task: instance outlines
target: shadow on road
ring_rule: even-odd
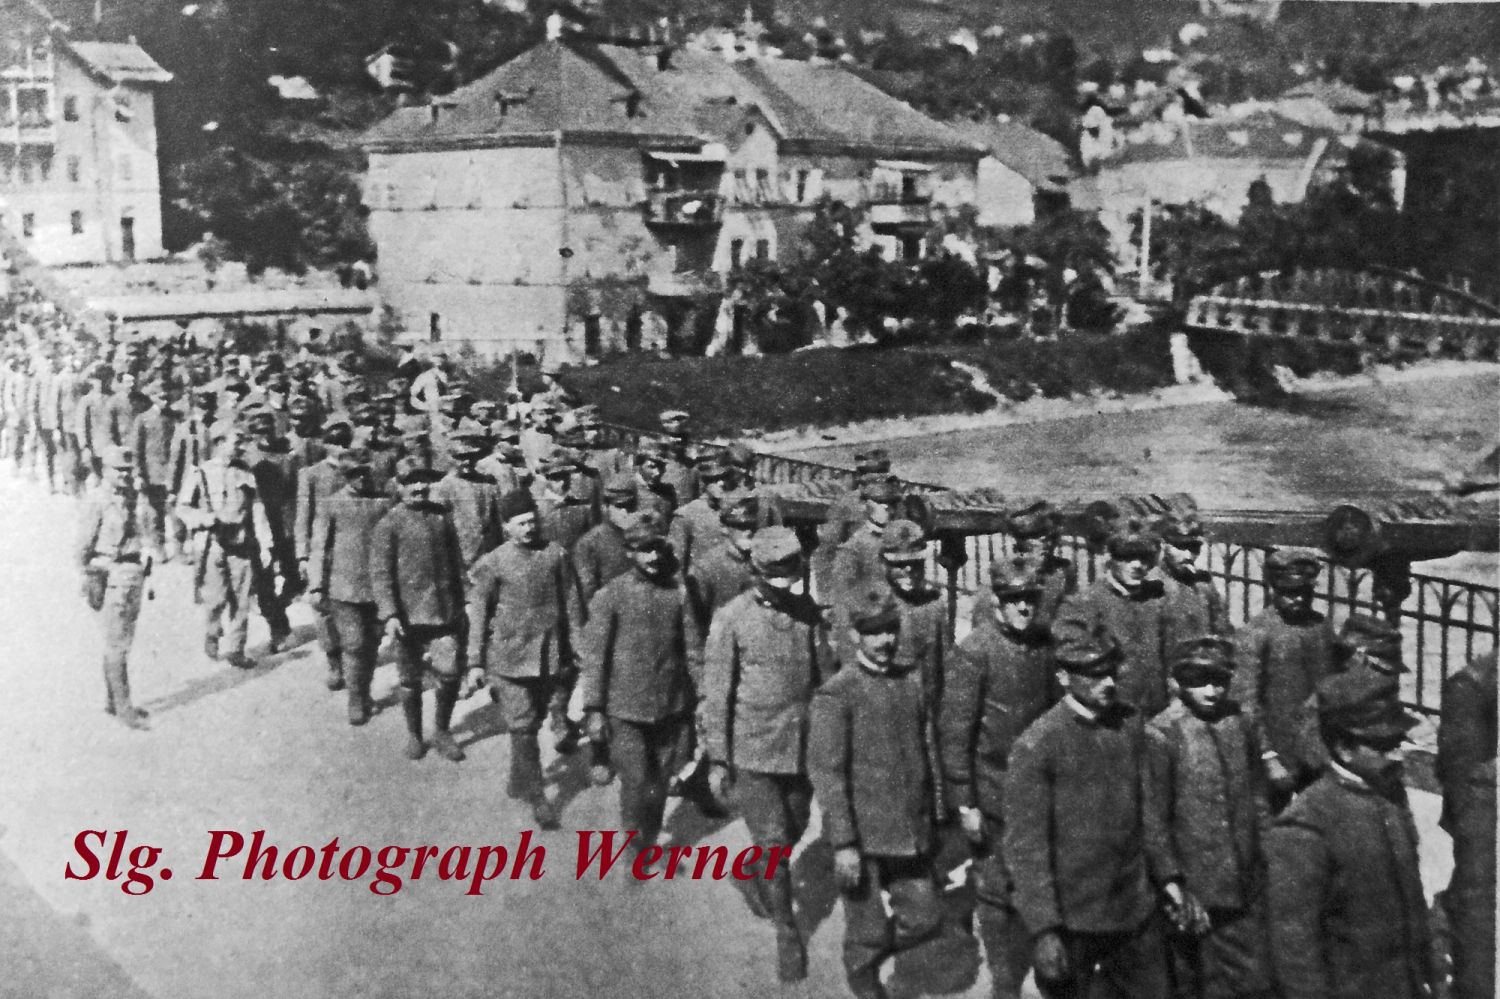
[[[254,669],[241,669],[227,667],[193,682],[179,690],[145,703],[141,706],[153,714],[162,714],[191,705],[205,698],[234,689],[255,679],[271,674],[285,665],[307,659],[312,655],[312,649],[305,646],[306,638],[296,642],[299,647],[283,653],[257,659]]]

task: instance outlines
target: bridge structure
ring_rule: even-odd
[[[1184,323],[1189,330],[1246,335],[1278,336],[1347,344],[1384,357],[1443,357],[1493,361],[1500,358],[1500,301],[1474,289],[1469,281],[1442,281],[1385,267],[1354,270],[1328,268],[1262,273],[1244,276],[1191,298]]]

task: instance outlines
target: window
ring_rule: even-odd
[[[749,201],[749,194],[747,190],[747,171],[743,168],[738,168],[733,171],[733,177],[735,196],[735,201]]]
[[[806,201],[807,187],[809,176],[809,171],[805,169],[796,171],[795,194],[795,200],[799,203]]]
[[[67,158],[66,168],[68,181],[72,183],[78,183],[80,180],[81,162],[79,157],[75,156],[71,156]]]
[[[744,240],[737,238],[730,241],[730,271],[736,271],[741,269],[744,245]]]
[[[441,317],[439,313],[433,312],[429,314],[429,339],[435,342],[441,339]]]
[[[44,183],[50,180],[52,161],[49,155],[38,160],[39,180]]]
[[[33,166],[32,161],[28,158],[21,158],[18,164],[19,182],[23,184],[29,184],[33,182]]]
[[[22,215],[21,226],[23,238],[33,238],[35,230],[35,217],[33,213],[26,213]]]
[[[79,120],[78,107],[78,98],[75,96],[68,96],[64,98],[63,107],[63,116],[65,121],[70,122],[75,122]]]
[[[917,201],[918,197],[918,185],[917,176],[910,174],[903,174],[901,184],[901,199],[903,203],[913,203]]]
[[[760,239],[756,241],[755,250],[756,259],[764,261],[770,259],[770,241],[767,239]]]
[[[83,212],[75,210],[70,213],[70,221],[71,231],[73,235],[81,235],[84,231]]]
[[[755,172],[756,187],[755,200],[761,202],[772,200],[771,193],[770,173],[768,169],[758,167]]]

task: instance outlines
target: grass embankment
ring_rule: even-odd
[[[694,433],[705,436],[848,424],[862,421],[984,411],[998,404],[995,398],[976,389],[968,375],[952,365],[953,360],[980,368],[998,394],[1015,402],[1038,396],[1060,398],[1100,391],[1143,392],[1172,382],[1167,333],[1153,330],[1112,335],[1070,334],[1054,340],[928,344],[898,348],[817,349],[776,356],[660,359],[622,356],[588,368],[568,369],[559,376],[563,386],[583,401],[596,403],[605,420],[633,426],[653,426],[662,409],[679,408],[692,413]]]

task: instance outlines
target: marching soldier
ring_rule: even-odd
[[[925,533],[917,524],[907,520],[892,520],[883,530],[880,542],[880,556],[885,568],[885,582],[901,615],[900,644],[897,651],[898,660],[905,666],[918,665],[932,704],[942,704],[943,687],[954,656],[942,592],[927,580],[925,572],[928,551]]]
[[[545,792],[538,740],[542,722],[559,691],[570,689],[577,667],[574,645],[583,619],[577,580],[568,552],[544,535],[535,503],[528,492],[518,491],[506,495],[500,504],[506,542],[477,561],[469,572],[469,656],[471,689],[487,681],[495,693],[510,737],[510,773],[506,795],[531,804],[536,822],[543,828],[556,828],[559,814]]]
[[[477,469],[476,465],[488,452],[488,439],[486,434],[468,434],[455,437],[453,445],[453,455],[456,465],[432,488],[432,498],[447,507],[458,537],[465,570],[472,569],[479,559],[500,545],[503,537],[502,522],[499,506],[502,495],[494,479]]]
[[[587,603],[600,588],[614,578],[630,569],[631,562],[624,538],[624,529],[637,509],[637,493],[634,477],[626,473],[618,473],[605,482],[603,491],[604,519],[581,537],[574,550],[574,562],[579,575],[583,600]]]
[[[1495,994],[1496,839],[1497,659],[1494,649],[1486,655],[1480,655],[1444,683],[1438,742],[1437,773],[1443,796],[1442,828],[1453,838],[1454,870],[1450,884],[1442,897],[1452,930],[1453,996],[1457,999],[1487,999]]]
[[[818,589],[818,600],[837,609],[845,605],[858,606],[867,601],[871,595],[887,588],[885,566],[881,556],[881,539],[886,526],[895,516],[893,509],[902,499],[898,483],[887,478],[869,484],[863,490],[864,524],[851,533],[835,554],[830,575]]]
[[[662,482],[671,487],[677,506],[684,506],[698,498],[700,484],[695,470],[691,443],[686,432],[686,427],[691,415],[681,410],[667,410],[659,413],[659,423],[665,439],[662,443],[662,450],[666,459]],[[679,551],[679,559],[686,565],[686,560]]]
[[[669,525],[678,507],[680,498],[673,487],[663,479],[668,465],[668,456],[665,447],[658,442],[642,441],[635,455],[637,503],[639,510],[652,510],[663,525]]]
[[[818,528],[818,544],[812,558],[812,577],[826,587],[833,574],[833,563],[838,550],[866,520],[866,493],[873,484],[889,481],[891,464],[888,454],[884,450],[876,449],[855,454],[854,485],[831,501],[822,524]]]
[[[353,443],[352,427],[347,421],[336,420],[327,425],[322,442],[324,457],[302,470],[298,477],[294,530],[294,548],[301,578],[309,589],[318,588],[324,592],[324,600],[313,600],[320,638],[328,667],[326,683],[330,690],[339,690],[345,685],[347,671],[342,662],[341,631],[327,603],[327,586],[315,587],[313,583],[328,572],[326,564],[321,575],[314,572],[311,562],[315,546],[314,537],[324,504],[335,494],[346,489],[355,490],[354,481],[360,481],[368,486],[369,468],[359,469],[345,461],[343,454]],[[360,454],[365,466],[369,464],[368,448],[361,448]],[[326,609],[318,610],[320,603]]]
[[[260,404],[245,409],[243,416],[252,439],[246,450],[246,464],[255,478],[257,491],[267,515],[270,533],[267,539],[268,568],[260,573],[255,589],[259,608],[270,628],[269,652],[275,654],[283,649],[291,636],[291,628],[286,613],[287,602],[300,590],[302,580],[296,571],[295,528],[298,477],[301,469],[296,452],[280,429],[285,412]],[[276,575],[282,576],[282,587],[277,590]]]
[[[720,518],[720,513],[733,479],[733,471],[717,458],[711,458],[697,465],[696,474],[701,492],[696,498],[680,507],[672,521],[670,535],[684,570],[690,572],[694,560],[707,555],[726,542],[726,534]]]
[[[729,791],[757,846],[792,846],[801,839],[808,822],[812,790],[807,774],[808,718],[812,691],[834,671],[821,609],[799,588],[804,572],[802,551],[796,535],[787,528],[769,526],[748,543],[755,587],[729,600],[713,618],[706,647],[701,715],[705,755],[710,765],[709,785],[717,799]],[[777,934],[778,976],[782,981],[797,981],[806,977],[806,948],[794,917],[792,879],[788,866],[778,866],[771,881],[750,880],[750,900],[757,914],[772,920]],[[701,560],[695,572],[707,568]]]
[[[726,538],[725,542],[699,557],[687,574],[688,587],[701,628],[707,632],[715,614],[736,597],[754,585],[755,577],[751,553],[761,508],[755,495],[747,494],[726,498],[719,509],[718,514]]]
[[[1195,514],[1164,516],[1156,526],[1156,532],[1161,539],[1162,584],[1166,618],[1163,648],[1173,651],[1183,641],[1201,636],[1228,634],[1231,630],[1223,601],[1210,576],[1196,566],[1204,545],[1204,529]]]
[[[1271,605],[1250,621],[1236,635],[1236,672],[1231,693],[1258,730],[1271,787],[1273,809],[1279,811],[1293,792],[1311,782],[1317,772],[1300,758],[1302,707],[1312,695],[1318,682],[1333,669],[1335,635],[1325,616],[1313,609],[1314,586],[1323,564],[1317,553],[1307,549],[1279,548],[1267,557],[1265,567]]]
[[[136,416],[133,447],[138,461],[138,487],[141,494],[152,507],[156,533],[153,546],[170,559],[176,556],[177,533],[170,522],[171,508],[176,495],[172,490],[172,445],[175,437],[178,414],[160,385],[140,387],[140,394],[149,405]]]
[[[264,572],[262,540],[271,536],[265,510],[258,496],[254,478],[245,463],[246,437],[234,424],[220,422],[211,431],[214,453],[190,475],[178,499],[177,516],[189,529],[204,535],[195,576],[195,595],[206,611],[204,650],[210,660],[222,657],[236,668],[249,669],[256,665],[244,652],[257,573]],[[220,644],[227,637],[227,652]]]
[[[423,738],[423,677],[429,668],[436,676],[434,727],[430,747],[450,761],[461,762],[466,756],[448,731],[463,679],[467,641],[462,558],[458,537],[445,507],[431,499],[431,488],[441,476],[413,459],[403,457],[395,470],[402,501],[374,527],[370,550],[370,571],[378,615],[387,636],[395,641],[402,708],[408,734],[405,755],[413,761],[423,758],[430,744]]]
[[[543,487],[537,503],[542,530],[545,536],[571,553],[585,533],[597,522],[595,506],[586,493],[588,481],[575,453],[560,449],[544,461],[540,470]]]
[[[824,835],[835,849],[834,874],[843,895],[846,925],[842,959],[849,988],[858,999],[880,999],[886,995],[878,974],[883,960],[920,943],[939,932],[942,917],[931,859],[942,795],[933,713],[921,676],[896,661],[901,615],[888,594],[876,596],[847,614],[853,659],[813,694],[807,765],[823,815]],[[882,894],[889,895],[889,915]]]
[[[586,729],[591,742],[607,742],[620,779],[621,828],[639,833],[630,846],[634,854],[655,843],[662,826],[670,779],[690,757],[694,710],[702,659],[702,640],[670,546],[656,519],[637,515],[624,532],[634,568],[600,588],[589,605],[580,653]]]
[[[1030,966],[1030,938],[1014,906],[1002,842],[1005,827],[1004,784],[1011,747],[1022,732],[1058,700],[1050,636],[1039,620],[1044,591],[1034,559],[1016,558],[992,563],[990,584],[994,610],[974,627],[957,648],[953,673],[943,690],[940,741],[949,802],[976,851],[979,928],[990,970],[994,999],[1019,999],[1021,986]]]
[[[1040,500],[1006,517],[1006,529],[1011,539],[1011,550],[1014,555],[1028,558],[1035,563],[1037,577],[1042,589],[1037,608],[1036,627],[1049,629],[1064,600],[1076,592],[1078,584],[1077,570],[1072,561],[1057,554],[1063,523],[1063,517],[1049,501]],[[993,619],[995,608],[991,591],[980,592],[973,606],[972,621],[976,626],[982,621]]]
[[[1371,999],[1422,999],[1435,983],[1427,908],[1419,873],[1417,833],[1401,779],[1401,745],[1418,720],[1400,706],[1394,679],[1372,671],[1352,670],[1323,678],[1317,685],[1318,721],[1332,761],[1327,771],[1293,800],[1264,837],[1269,871],[1271,948],[1281,996],[1287,999],[1316,999],[1343,994]]]
[[[89,501],[84,510],[79,555],[91,606],[100,612],[105,646],[103,669],[107,692],[106,711],[131,729],[146,729],[146,712],[133,705],[128,678],[127,662],[137,623],[145,581],[157,556],[152,539],[152,508],[138,495],[133,478],[137,458],[126,448],[113,447],[103,457],[109,476],[107,491]]]
[[[372,712],[370,690],[380,639],[378,611],[370,565],[371,544],[375,527],[394,505],[392,499],[377,490],[371,476],[368,448],[342,446],[309,471],[315,471],[335,462],[343,480],[343,488],[326,492],[312,504],[313,531],[307,548],[309,600],[328,632],[329,689],[348,688],[348,722],[355,726],[365,725]]]
[[[1038,986],[1047,999],[1088,997],[1096,982],[1112,997],[1166,996],[1169,992],[1169,979],[1158,909],[1158,892],[1184,925],[1194,925],[1196,905],[1184,891],[1162,815],[1154,805],[1147,764],[1144,725],[1139,709],[1120,699],[1116,679],[1125,667],[1120,645],[1106,630],[1064,625],[1061,616],[1052,626],[1065,697],[1024,731],[1011,749],[1004,787],[1003,855],[1014,885],[1014,903],[1033,939],[1032,960]]]

